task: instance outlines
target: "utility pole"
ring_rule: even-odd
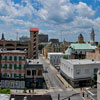
[[[60,100],[60,94],[58,94],[58,100]]]

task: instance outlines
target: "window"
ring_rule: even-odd
[[[12,56],[11,57],[10,55],[9,60],[12,60]]]
[[[31,75],[31,71],[29,70],[27,70],[27,75]]]
[[[5,56],[5,60],[7,60],[7,56]]]
[[[14,65],[14,69],[16,69],[17,68],[15,63]]]
[[[42,74],[42,70],[38,70],[38,75],[41,76]]]
[[[36,70],[32,70],[32,76],[36,75]]]
[[[23,59],[21,58],[23,57],[19,56],[19,61]]]
[[[19,64],[19,69],[21,69],[21,64]]]
[[[10,69],[12,69],[12,64],[10,64]]]
[[[15,55],[14,58],[15,62],[17,59],[17,57]]]
[[[7,68],[7,64],[4,65],[5,69]]]
[[[94,68],[94,73],[95,75],[98,71],[98,68]]]
[[[80,74],[80,70],[78,70],[80,69],[76,70],[76,74]]]

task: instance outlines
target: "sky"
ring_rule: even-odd
[[[95,34],[95,39],[96,41],[100,41],[100,0],[0,0],[0,38],[3,32],[4,34],[6,39],[10,39],[15,40],[17,35],[16,33],[18,33],[18,37],[20,37],[24,35],[30,36],[29,28],[39,28],[39,33],[41,33],[48,34],[49,38],[59,38],[61,42],[62,41],[65,39],[67,41],[77,41],[77,38],[80,33],[84,36],[84,40],[89,42],[90,38],[91,29],[94,28]]]

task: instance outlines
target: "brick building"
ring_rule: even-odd
[[[26,65],[25,67],[26,61],[26,53],[23,51],[18,51],[12,50],[14,51],[0,51],[0,74],[1,80],[0,78],[1,82],[1,86],[2,88],[6,88],[10,87],[8,88],[12,88],[16,89],[14,88],[20,89],[25,87],[25,73]]]

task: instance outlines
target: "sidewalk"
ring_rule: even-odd
[[[11,94],[15,94],[19,95],[17,94],[25,95],[25,94],[29,95],[33,94],[31,95],[42,95],[50,93],[49,92],[49,90],[47,89],[35,89],[33,93],[33,90],[30,90],[30,93],[29,90],[26,90],[26,93],[24,93],[24,90],[12,90],[11,88]]]

